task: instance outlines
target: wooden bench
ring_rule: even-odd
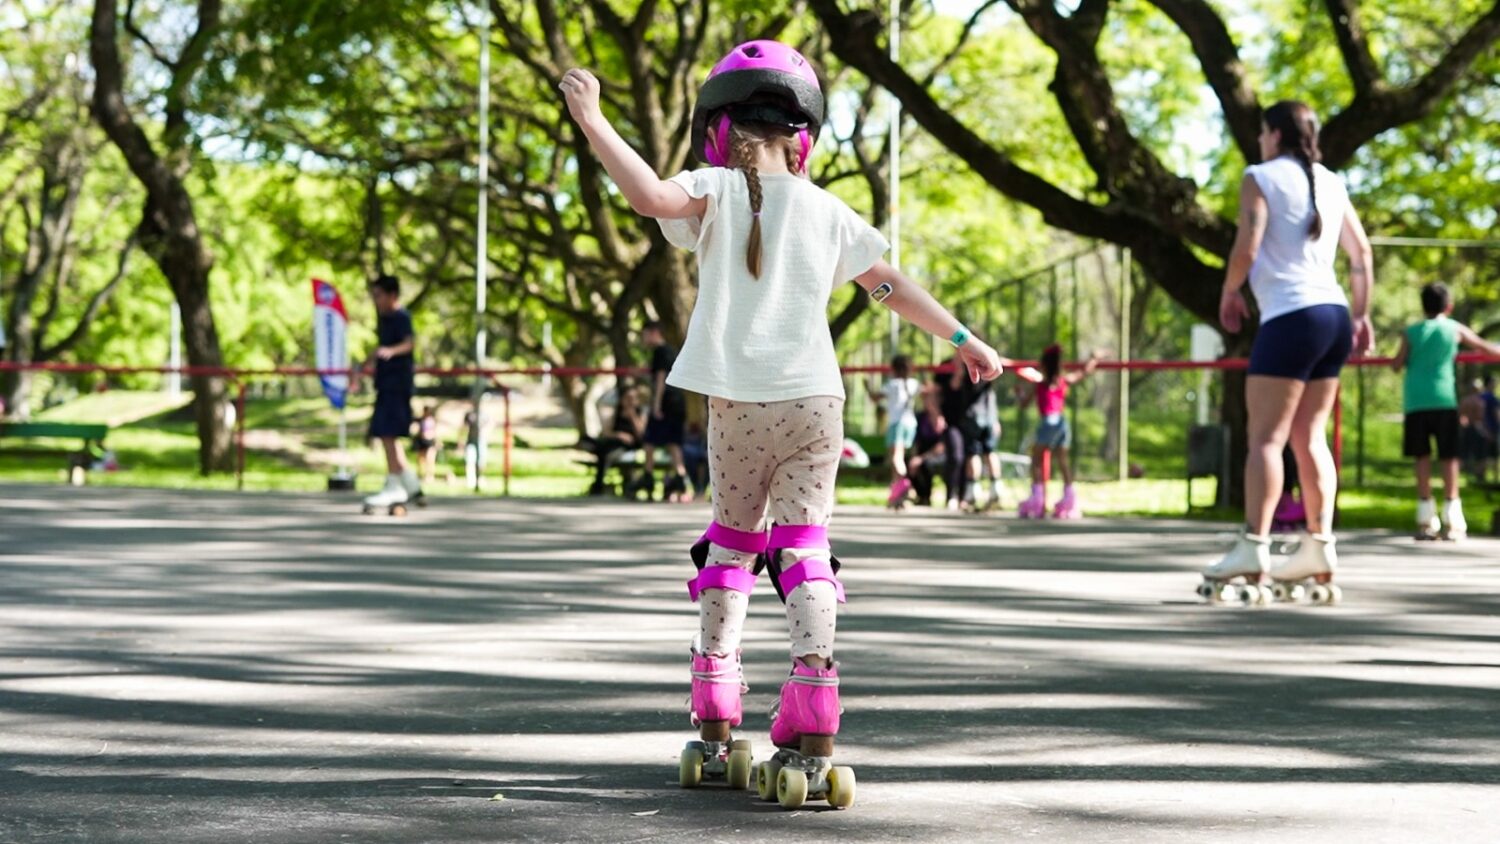
[[[101,424],[36,421],[20,422],[0,422],[0,440],[49,438],[54,439],[80,439],[83,445],[76,451],[62,451],[68,457],[68,477],[71,484],[76,486],[84,483],[87,470],[97,458],[109,429],[109,425]],[[58,453],[54,450],[42,449],[31,453]],[[22,453],[18,448],[14,453]]]

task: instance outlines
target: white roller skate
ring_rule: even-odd
[[[1022,519],[1044,518],[1046,513],[1045,484],[1034,483],[1032,488],[1031,495],[1019,505],[1018,514]]]
[[[1266,583],[1270,562],[1270,537],[1244,534],[1224,557],[1204,570],[1202,583],[1196,588],[1198,596],[1210,603],[1237,602],[1248,606],[1267,604],[1273,600],[1272,590]]]
[[[401,475],[401,482],[408,496],[408,501],[420,507],[426,507],[428,502],[422,489],[419,476],[413,468],[408,467]]]
[[[1336,539],[1331,533],[1312,534],[1304,539],[1293,554],[1279,562],[1271,571],[1273,597],[1278,601],[1298,602],[1303,600],[1317,604],[1337,604],[1341,599],[1341,590],[1333,581],[1337,567]]]
[[[1430,498],[1425,499],[1419,499],[1416,518],[1417,528],[1415,538],[1419,540],[1435,540],[1440,537],[1442,525],[1438,517],[1435,502]]]
[[[381,509],[387,510],[388,514],[394,516],[404,516],[407,512],[406,504],[409,500],[409,494],[401,475],[395,474],[388,474],[383,488],[378,492],[365,498],[363,502],[363,514],[370,515]]]
[[[1459,498],[1445,500],[1441,518],[1443,524],[1441,534],[1442,539],[1450,541],[1459,541],[1465,539],[1467,535],[1467,525]]]

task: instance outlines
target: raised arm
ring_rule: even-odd
[[[1494,357],[1500,357],[1500,345],[1486,340],[1466,325],[1460,323],[1456,326],[1459,339],[1464,345]]]
[[[644,160],[625,142],[603,114],[599,106],[599,82],[593,74],[583,69],[572,69],[565,74],[559,86],[563,92],[569,111],[587,138],[609,174],[633,209],[644,216],[661,219],[700,217],[706,212],[707,198],[692,198],[681,186],[660,178]]]
[[[1241,290],[1247,281],[1250,268],[1258,253],[1268,223],[1268,204],[1253,176],[1247,173],[1242,179],[1239,208],[1239,218],[1236,236],[1226,267],[1220,303],[1220,320],[1224,328],[1231,333],[1237,333],[1250,312]]]
[[[1355,329],[1354,351],[1361,354],[1369,352],[1374,347],[1373,328],[1369,312],[1374,283],[1372,250],[1368,238],[1352,205],[1346,212],[1339,236],[1339,244],[1350,258],[1351,314]]]
[[[1071,386],[1076,384],[1088,377],[1095,371],[1102,356],[1098,350],[1094,350],[1090,355],[1081,371],[1076,371],[1064,374],[1064,380]]]
[[[876,297],[892,310],[917,327],[945,340],[950,340],[965,327],[923,288],[881,259],[868,270],[855,279],[856,283]],[[1000,375],[1004,361],[994,350],[977,337],[970,335],[957,349],[958,356],[968,369],[972,381],[992,380]]]

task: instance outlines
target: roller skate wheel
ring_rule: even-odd
[[[1213,596],[1213,588],[1211,584],[1205,581],[1199,584],[1196,589],[1196,593],[1202,600],[1211,600]]]
[[[753,770],[751,755],[748,750],[736,749],[731,750],[727,758],[726,771],[726,778],[729,789],[744,790],[750,787]]]
[[[365,515],[371,515],[375,512],[375,508],[369,504],[365,504],[362,508],[362,513]]]
[[[1328,604],[1339,604],[1342,600],[1342,591],[1340,587],[1335,584],[1329,584],[1327,587],[1329,593]]]
[[[756,769],[756,786],[758,795],[763,801],[770,802],[777,800],[778,777],[782,767],[778,762],[773,760],[761,764]]]
[[[730,745],[730,751],[742,750],[751,755],[753,750],[751,741],[742,739],[740,740],[733,740]]]
[[[679,771],[679,783],[682,788],[695,788],[702,783],[703,756],[704,750],[701,742],[692,742],[681,751]]]
[[[827,797],[829,804],[841,810],[854,806],[856,791],[856,778],[852,768],[844,766],[838,766],[831,769],[828,774],[828,790]]]
[[[1260,595],[1260,603],[1264,605],[1269,605],[1274,603],[1276,599],[1275,591],[1272,586],[1263,584],[1259,587]]]
[[[1247,606],[1254,605],[1259,601],[1259,590],[1255,586],[1249,585],[1241,585],[1233,588],[1234,598],[1238,602]]]
[[[405,505],[401,504],[391,505],[389,511],[389,515],[396,517],[403,517],[407,515],[408,511]]]
[[[1282,602],[1290,600],[1290,594],[1288,586],[1280,581],[1272,585],[1272,596],[1275,601]]]
[[[1309,591],[1309,599],[1312,603],[1319,604],[1329,603],[1329,591],[1327,587],[1321,584],[1315,584]]]
[[[781,768],[777,778],[777,800],[781,807],[788,809],[800,808],[806,801],[808,794],[808,782],[806,773],[799,769],[793,768]]]

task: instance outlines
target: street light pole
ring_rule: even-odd
[[[490,42],[491,11],[486,3],[483,7],[480,35],[481,45],[479,64],[479,148],[477,178],[478,186],[476,252],[475,325],[474,364],[476,369],[484,369],[487,353],[487,337],[485,327],[485,318],[487,307],[487,219],[488,205]],[[473,437],[476,450],[473,490],[477,492],[481,488],[485,461],[486,442],[483,414],[483,399],[486,387],[484,374],[476,374],[473,392],[474,407]]]
[[[901,104],[896,95],[888,90],[887,94],[889,113],[889,140],[890,156],[888,176],[889,190],[889,206],[888,210],[891,250],[891,265],[899,271],[901,267],[900,230],[900,130]],[[889,0],[889,56],[893,63],[899,62],[899,47],[900,29],[898,0]],[[900,318],[893,309],[889,314],[890,355],[894,357],[899,351]]]

